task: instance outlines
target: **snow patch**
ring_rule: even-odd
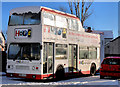
[[[100,79],[100,77],[98,76],[82,77],[77,78],[66,80],[64,80],[56,82],[50,82],[46,83],[42,82],[26,82],[23,80],[19,78],[12,78],[4,76],[3,77],[2,83],[0,83],[0,84],[7,85],[118,85],[118,80],[114,80],[104,79]]]

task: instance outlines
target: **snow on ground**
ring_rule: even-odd
[[[29,82],[28,80],[27,82],[23,79],[19,78],[15,78],[7,77],[5,75],[3,72],[2,74],[4,74],[2,77],[2,84],[5,85],[118,85],[118,80],[100,79],[98,74],[97,76],[83,77],[75,78],[67,80],[63,80],[55,82],[46,82],[46,83],[39,81],[35,82],[35,81],[30,82],[32,81]],[[1,77],[1,73],[0,72],[0,77]]]
[[[119,87],[120,87],[120,77],[118,80]]]
[[[68,85],[118,85],[118,81],[116,80],[111,80],[103,79],[99,79],[99,76],[89,76],[91,77],[86,77],[78,78],[67,80],[63,82],[64,81],[59,81],[59,83],[62,83]]]
[[[2,72],[0,72],[0,87],[1,87],[2,81]]]

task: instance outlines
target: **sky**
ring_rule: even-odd
[[[85,26],[87,26],[91,27],[95,30],[113,30],[114,38],[118,36],[118,2],[94,2],[89,10],[93,12],[93,13],[85,22]],[[29,6],[43,6],[58,10],[59,10],[59,7],[63,7],[67,9],[67,12],[70,12],[68,2],[2,2],[2,7],[0,3],[0,5],[2,8],[2,12],[1,11],[0,13],[2,13],[2,19],[0,23],[0,30],[1,28],[4,33],[7,30],[9,17],[9,11],[14,8],[18,7]]]

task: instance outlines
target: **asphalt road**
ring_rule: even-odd
[[[120,87],[120,79],[118,83],[119,85],[119,87]]]
[[[40,81],[28,80],[19,78],[15,78],[7,77],[6,76],[3,72],[1,76],[0,74],[0,80],[2,77],[2,80],[0,82],[1,82],[0,84],[4,86],[2,87],[10,87],[8,86],[12,87],[16,86],[15,87],[20,85],[24,86],[22,85],[27,86],[25,85],[29,86],[28,85],[31,87],[32,86],[43,86],[41,87],[45,86],[46,87],[46,85],[48,86],[49,84],[49,87],[51,86],[51,87],[55,86],[56,87],[57,84],[57,86],[64,85],[66,86],[64,87],[68,86],[68,87],[72,85],[73,86],[80,86],[78,87],[85,85],[83,86],[90,87],[94,87],[92,86],[97,87],[95,86],[100,87],[120,87],[120,79],[109,79],[111,78],[101,79],[100,80],[99,75],[93,76],[85,76],[74,78],[67,78],[64,80],[59,81],[53,80],[44,80]],[[15,86],[10,86],[10,85],[14,85]]]

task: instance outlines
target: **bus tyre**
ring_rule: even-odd
[[[100,79],[104,79],[104,76],[100,75]]]
[[[91,66],[90,73],[93,77],[94,76],[96,72],[96,68],[95,64],[92,64]]]
[[[59,80],[63,79],[64,77],[64,68],[61,66],[60,65],[57,69],[56,74],[56,79]]]

